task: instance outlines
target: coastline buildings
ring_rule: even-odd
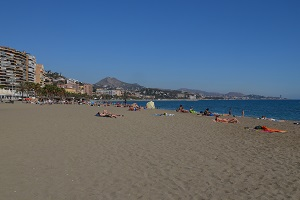
[[[118,97],[123,95],[123,94],[122,90],[117,89],[115,90],[110,90],[102,88],[98,88],[97,90],[96,88],[96,96],[107,95],[112,96],[116,96]]]
[[[36,64],[36,57],[24,51],[23,52],[9,47],[0,46],[0,93],[1,97],[7,98],[8,97],[12,98],[19,94],[15,92],[17,87],[23,82],[30,82],[44,84],[44,70],[43,65]]]
[[[26,81],[26,69],[28,69],[27,64],[28,63],[27,54],[24,52],[18,51],[14,49],[9,48],[0,46],[0,60],[1,58],[0,65],[0,86],[4,89],[8,90],[12,88],[12,86],[20,83],[24,81]]]
[[[45,74],[44,68],[42,64],[37,64],[35,56],[32,55],[23,51],[23,52],[8,47],[0,46],[0,86],[6,89],[10,89],[13,81],[16,86],[20,83],[25,81],[30,82],[39,83],[42,85],[44,84]]]
[[[36,64],[35,73],[35,83],[38,83],[42,85],[40,86],[44,86],[45,82],[45,73],[44,66],[41,64]]]
[[[35,78],[36,62],[36,58],[33,56],[27,53],[26,56],[26,68],[25,72],[26,76],[25,80],[29,82],[35,82]]]
[[[65,84],[57,84],[58,87],[61,88],[65,89],[66,92],[73,93],[79,93],[79,84],[75,83],[70,83],[72,82]]]
[[[79,81],[74,79],[69,79],[62,81],[62,80],[59,82],[67,82],[65,83],[60,83],[56,85],[59,87],[65,89],[65,91],[69,92],[69,93],[86,94],[91,96],[93,91],[93,87],[92,84],[84,84],[80,83],[79,85]]]
[[[93,85],[91,84],[84,84],[83,87],[83,93],[88,95],[92,96],[93,90]]]

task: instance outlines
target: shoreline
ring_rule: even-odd
[[[234,108],[235,112],[231,113],[236,116],[241,116],[242,109],[243,110],[245,110],[245,115],[246,117],[255,118],[260,118],[265,115],[266,117],[266,112],[269,112],[267,118],[279,121],[281,120],[296,121],[300,121],[300,115],[298,114],[297,107],[296,108],[294,104],[295,109],[294,112],[285,113],[286,110],[284,109],[279,112],[279,111],[273,108],[277,107],[282,105],[278,104],[274,104],[272,109],[270,112],[267,109],[265,112],[259,112],[264,110],[265,108],[258,104],[257,105],[262,107],[260,108],[255,108],[257,107],[249,108],[250,103],[253,102],[263,102],[268,100],[261,100],[263,101],[255,100],[244,100],[236,100],[238,103],[239,101],[238,108]],[[200,107],[198,106],[202,106],[203,112],[205,108],[212,106],[211,107],[219,106],[219,108],[215,108],[213,112],[213,113],[220,114],[227,114],[224,111],[225,108],[229,109],[231,107],[235,107],[237,106],[233,104],[229,105],[227,100],[222,101],[216,100],[212,100],[207,101],[181,101],[184,107],[185,107],[184,102],[188,103],[187,108],[189,108],[189,106],[193,106],[196,111],[199,113],[199,109],[195,109]],[[154,100],[155,104],[155,106],[159,109],[164,109],[172,111],[177,109],[179,105],[179,104],[174,105],[174,104],[167,107],[172,107],[172,109],[168,108],[166,108],[166,105],[159,105],[161,104],[168,103],[172,104],[172,102],[181,102],[179,101],[171,101],[173,100],[167,101],[158,101]],[[146,101],[128,101],[129,105],[130,104],[134,102],[148,102]],[[289,101],[294,102],[299,102],[296,100],[284,100],[283,102]],[[112,102],[119,102],[123,103],[123,101],[109,101]],[[292,110],[287,105],[286,109]],[[270,102],[278,102],[276,99],[276,101],[270,100]],[[241,110],[237,114],[236,110]],[[220,103],[217,102],[224,102],[224,105]],[[216,102],[216,105],[211,103]],[[249,104],[242,104],[246,102]],[[204,104],[207,102],[209,104]]]

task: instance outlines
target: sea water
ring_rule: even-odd
[[[187,101],[179,101],[159,100],[154,100],[155,106],[160,109],[172,110],[176,110],[179,106],[179,105],[183,105],[184,109],[190,109],[192,106],[194,110],[198,112],[203,111],[208,107],[210,112],[222,114],[228,114],[230,109],[233,116],[242,116],[242,112],[244,109],[245,116],[258,118],[264,116],[275,119],[280,120],[293,120],[297,121],[300,120],[300,100],[209,100]],[[148,101],[136,101],[137,105],[145,106]],[[135,102],[133,101],[128,101],[128,104]]]

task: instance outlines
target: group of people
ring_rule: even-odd
[[[192,105],[189,110],[184,109],[183,106],[184,105],[180,105],[178,109],[176,109],[176,112],[191,113],[198,113],[193,109]]]
[[[116,118],[121,116],[123,117],[124,115],[110,113],[109,111],[105,110],[104,110],[101,112],[96,113],[95,117],[96,116],[103,117]],[[139,106],[135,103],[130,105],[127,104],[127,106],[126,105],[124,106],[120,104],[116,104],[115,107],[128,107],[130,108],[127,110],[131,111],[135,111],[139,110],[144,109],[143,107]]]
[[[205,111],[203,112],[198,113],[192,109],[194,108],[192,107],[191,106],[189,110],[184,109],[183,105],[180,105],[178,109],[176,109],[176,112],[189,113],[197,113],[198,115],[207,116],[215,116],[215,117],[214,121],[216,122],[229,123],[238,123],[238,121],[235,117],[231,118],[221,118],[219,114],[215,114],[209,111],[209,108],[205,109]],[[231,107],[228,114],[223,114],[223,116],[231,116]]]
[[[140,106],[136,103],[131,104],[127,104],[115,103],[117,104],[113,104],[116,107],[128,107],[128,110],[131,111],[139,111],[145,108],[141,106]],[[123,115],[115,114],[108,112],[110,111],[104,110],[101,112],[97,112],[95,116],[103,117],[116,118],[120,116],[125,116]],[[104,106],[110,106],[111,104],[107,105],[106,103]],[[154,108],[154,103],[153,106]]]
[[[180,105],[178,109],[176,109],[176,112],[189,113],[197,113],[198,115],[209,116],[215,116],[214,122],[231,123],[238,123],[238,121],[235,117],[231,118],[221,118],[220,115],[216,114],[214,114],[208,110],[210,109],[208,107],[204,112],[200,112],[200,114],[195,111],[194,110],[191,106],[189,110],[184,109],[183,105]],[[120,116],[125,116],[123,115],[115,114],[111,113],[106,110],[101,111],[103,112],[99,112],[95,115],[101,117],[103,117],[116,118]],[[144,109],[143,107],[139,106],[135,103],[128,106],[130,108],[127,110],[131,111],[135,111],[139,110]],[[227,114],[227,116],[230,116],[231,112],[231,110],[230,109],[230,114]],[[117,104],[116,107],[121,107],[121,106]]]

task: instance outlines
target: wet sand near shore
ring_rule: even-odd
[[[234,124],[215,123],[212,117],[207,117],[186,113],[178,113],[174,111],[154,110],[130,111],[126,108],[106,107],[97,107],[82,105],[34,105],[17,102],[13,104],[0,104],[0,157],[1,161],[0,176],[0,189],[1,199],[73,199],[156,199],[300,199],[300,125],[296,125],[291,121],[277,122],[247,118],[238,118],[240,123]],[[253,128],[259,125],[288,131],[284,133],[269,133],[258,130],[243,128],[248,127]],[[99,111],[106,109],[113,113],[125,115],[124,117],[108,118],[93,116]],[[165,112],[176,114],[173,116],[154,116]]]

